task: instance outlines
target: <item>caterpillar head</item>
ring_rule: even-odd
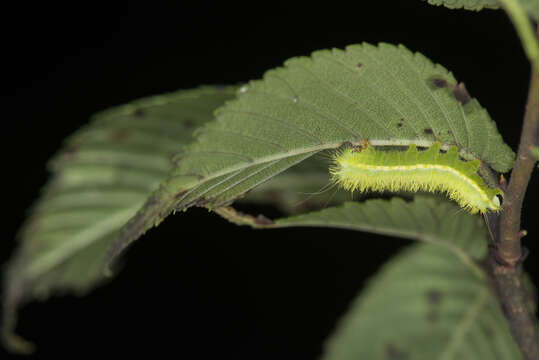
[[[492,198],[488,206],[488,209],[494,212],[496,212],[500,211],[503,203],[503,194],[501,193],[496,193]]]

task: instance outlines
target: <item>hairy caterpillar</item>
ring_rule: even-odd
[[[415,145],[411,145],[407,151],[384,151],[376,150],[367,143],[363,147],[346,149],[336,155],[330,170],[333,181],[347,190],[364,192],[369,191],[418,191],[441,192],[446,194],[463,208],[473,214],[479,212],[484,214],[488,211],[499,211],[503,197],[503,191],[498,188],[489,188],[485,182],[477,173],[480,164],[479,160],[465,161],[459,158],[457,147],[452,147],[446,152],[440,152],[440,144],[436,143],[426,150],[419,152]]]

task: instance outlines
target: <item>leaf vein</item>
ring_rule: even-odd
[[[290,123],[273,117],[265,114],[261,114],[253,112],[227,109],[220,111],[218,115],[229,113],[235,113],[239,115],[248,115],[260,120],[264,118],[265,119],[280,123],[284,125],[302,135],[307,136],[313,139],[321,146],[324,142],[318,137],[306,130],[293,123]]]
[[[341,122],[341,120],[330,114],[326,113],[322,111],[315,105],[307,101],[300,99],[300,101],[296,103],[296,106],[303,107],[312,110],[316,114],[325,119],[330,121],[339,127],[354,135],[358,139],[362,139],[362,136],[358,133],[350,128],[345,124]],[[257,93],[269,96],[275,98],[283,100],[290,100],[276,94],[271,93],[259,90],[249,90],[253,93]]]
[[[286,153],[287,151],[288,150],[281,145],[277,143],[260,138],[242,133],[224,129],[212,128],[205,128],[200,130],[200,133],[211,132],[218,132],[243,137],[257,142],[264,143],[279,149],[280,150]]]
[[[367,109],[362,108],[358,102],[340,91],[339,91],[326,81],[322,80],[311,71],[302,65],[294,65],[298,68],[300,68],[310,75],[314,79],[325,86],[327,89],[337,95],[346,102],[347,102],[353,107],[367,115],[367,116],[373,123],[377,125],[383,130],[387,132],[389,136],[396,136],[388,127],[383,125],[377,120],[376,121],[376,116],[371,116],[367,111]],[[338,64],[342,64],[335,60],[328,57],[324,57],[329,59]]]
[[[461,149],[462,145],[456,135],[456,133],[449,118],[446,110],[434,95],[431,89],[429,89],[424,80],[419,72],[410,62],[410,61],[403,56],[402,53],[397,51],[397,55],[402,59],[404,64],[416,74],[419,81],[426,90],[429,95],[432,99],[438,106],[438,107],[442,113],[445,120],[449,128],[456,143],[457,143]]]
[[[370,54],[366,51],[361,53],[369,57],[377,64],[380,71],[386,72],[389,76],[395,80],[393,84],[396,84],[407,96],[423,116],[427,124],[432,127],[428,117],[420,105],[415,97],[407,88],[402,86],[400,80],[390,71],[388,66],[384,66],[378,59]],[[412,125],[414,123],[406,122],[406,125],[411,127],[417,136],[420,138],[421,134],[416,127]],[[352,51],[358,53],[358,51],[352,48]],[[375,72],[373,72],[374,76],[378,77]]]

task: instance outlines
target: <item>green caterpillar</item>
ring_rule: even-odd
[[[503,193],[501,189],[488,187],[484,180],[477,173],[480,164],[479,160],[467,161],[461,160],[456,146],[452,147],[446,152],[440,152],[440,143],[435,143],[425,151],[418,151],[415,145],[411,145],[407,151],[380,151],[369,145],[361,148],[350,148],[336,154],[333,161],[330,171],[333,181],[347,190],[363,192],[372,191],[412,191],[442,192],[446,194],[463,208],[473,214],[479,212],[483,214],[489,211],[496,212],[500,210]]]

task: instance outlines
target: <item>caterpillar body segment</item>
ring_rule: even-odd
[[[436,143],[426,150],[420,152],[415,145],[411,145],[406,152],[393,150],[387,151],[376,150],[372,145],[359,149],[346,149],[337,154],[330,169],[332,180],[345,189],[351,191],[367,192],[371,191],[380,192],[387,191],[391,192],[406,191],[415,192],[420,191],[444,193],[450,198],[454,200],[463,208],[472,213],[492,211],[499,211],[501,206],[500,200],[503,196],[501,189],[488,187],[484,180],[477,173],[480,164],[479,160],[467,161],[460,159],[457,147],[452,147],[446,152],[440,152],[440,143]]]

